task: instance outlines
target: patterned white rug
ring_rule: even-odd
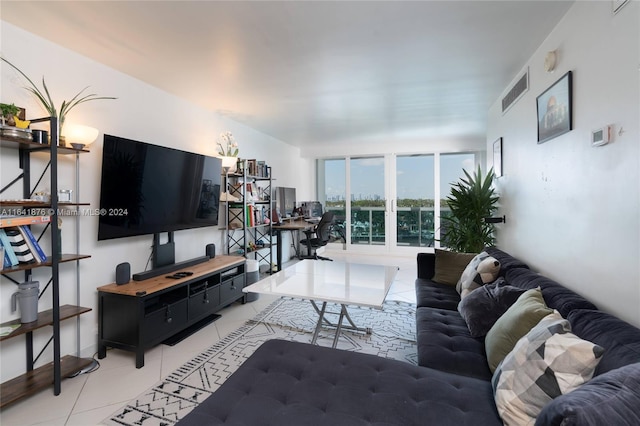
[[[126,406],[103,421],[103,425],[172,425],[185,416],[219,387],[263,342],[273,339],[281,339],[302,342],[310,342],[318,317],[310,302],[297,299],[283,298],[273,303],[253,319],[185,364],[146,392],[130,402]],[[372,328],[372,334],[343,330],[337,348],[378,355],[417,364],[417,353],[415,341],[415,305],[403,302],[389,301],[384,304],[383,310],[350,306],[349,312],[356,325]],[[317,343],[322,346],[331,346],[334,330],[323,328]],[[331,312],[340,312],[339,305],[329,306]]]

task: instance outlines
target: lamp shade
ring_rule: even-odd
[[[88,126],[69,123],[63,127],[63,135],[67,142],[71,143],[80,144],[86,146],[94,142],[98,136],[99,130]]]

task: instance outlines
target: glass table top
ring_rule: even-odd
[[[371,307],[380,309],[386,297],[398,270],[397,266],[372,265],[314,260],[305,259],[281,271],[244,288],[243,292],[249,292],[293,297],[318,301]]]

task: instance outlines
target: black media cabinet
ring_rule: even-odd
[[[144,351],[177,334],[210,316],[226,306],[244,297],[242,290],[246,282],[244,257],[223,255],[215,257],[207,262],[185,268],[194,275],[178,279],[169,279],[164,275],[141,281],[132,281],[123,285],[109,284],[98,288],[99,304],[99,318],[98,355],[100,359],[106,357],[107,346],[135,352],[136,356],[136,368],[144,367]]]

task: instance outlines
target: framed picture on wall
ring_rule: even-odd
[[[538,140],[538,144],[542,143],[568,132],[572,129],[572,72],[570,70],[547,89],[547,90],[537,97]]]
[[[494,173],[496,177],[500,177],[503,175],[502,162],[502,138],[498,138],[493,144],[493,167]]]

